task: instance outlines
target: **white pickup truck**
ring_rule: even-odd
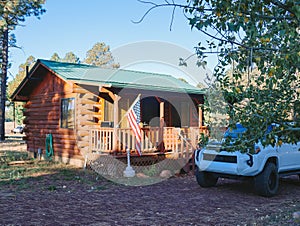
[[[215,186],[219,177],[236,179],[245,178],[254,179],[254,186],[258,194],[263,196],[270,197],[276,195],[278,191],[279,181],[279,176],[286,176],[295,174],[300,176],[300,141],[296,144],[283,143],[274,147],[270,145],[265,147],[259,142],[253,148],[255,149],[254,154],[246,153],[242,153],[239,151],[229,152],[223,149],[221,142],[212,142],[207,144],[205,148],[196,150],[195,155],[196,172],[195,173],[198,184],[202,187],[210,187]],[[238,125],[236,129],[231,131],[227,130],[224,136],[227,136],[229,132],[231,136],[237,136],[245,131],[245,128],[240,125]]]

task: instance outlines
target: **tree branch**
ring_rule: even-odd
[[[271,4],[272,3],[280,8],[284,9],[285,10],[294,15],[296,19],[298,22],[299,24],[300,20],[297,16],[295,12],[291,10],[291,8],[277,0],[271,0]]]
[[[171,32],[172,28],[173,22],[174,21],[174,17],[176,6],[174,6],[172,13],[170,25],[169,29]],[[174,0],[171,1],[174,3]]]
[[[140,20],[136,21],[131,21],[136,24],[139,23],[141,23],[150,12],[157,8],[162,7],[167,7],[180,8],[193,10],[197,10],[199,8],[186,5],[178,4],[173,1],[170,4],[168,1],[164,1],[167,3],[157,4],[153,2],[149,1],[137,0],[140,2],[144,4],[148,4],[152,5],[144,14]],[[204,11],[214,11],[211,9],[201,9]]]

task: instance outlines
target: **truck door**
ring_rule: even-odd
[[[280,146],[277,147],[280,158],[279,157],[280,164],[280,168],[285,171],[290,170],[300,169],[300,142],[299,142],[296,144],[284,143]]]

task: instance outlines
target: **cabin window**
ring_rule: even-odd
[[[75,98],[63,98],[65,99],[61,99],[61,128],[73,129],[75,124]]]

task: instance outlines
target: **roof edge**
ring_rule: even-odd
[[[25,77],[18,86],[10,97],[13,102],[14,100],[15,99],[17,95],[24,86],[26,84],[33,73],[37,68],[39,64],[41,64],[40,60],[38,59],[28,73],[28,74],[25,75]]]

